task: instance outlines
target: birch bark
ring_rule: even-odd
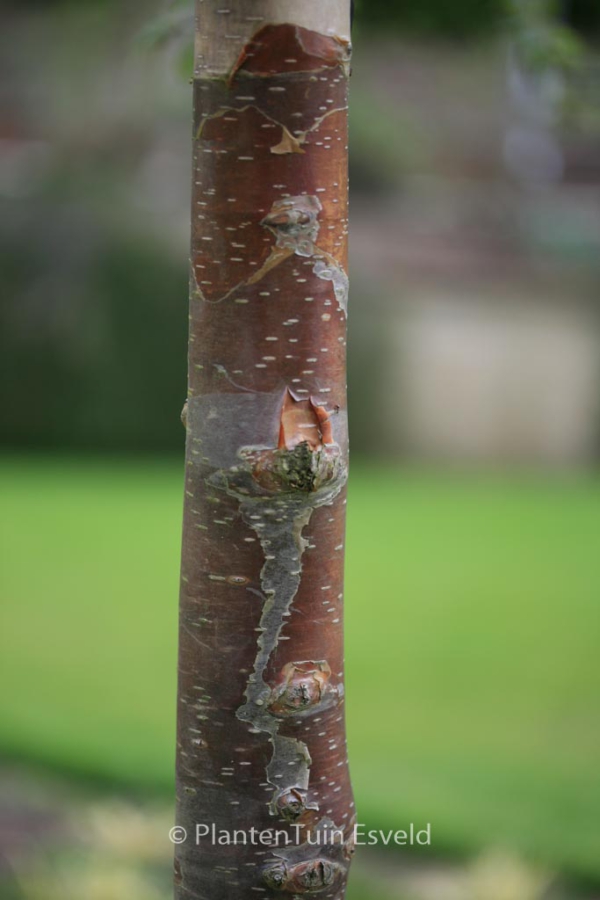
[[[342,628],[345,492],[348,468],[345,369],[347,295],[347,93],[349,69],[349,0],[197,0],[188,401],[184,413],[187,435],[180,612],[177,771],[177,822],[188,838],[175,849],[175,897],[229,900],[307,894],[342,900],[353,846],[354,812],[345,743]]]

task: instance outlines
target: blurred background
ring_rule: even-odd
[[[347,900],[598,900],[600,896],[600,552],[600,339],[600,7],[596,0],[402,0],[361,0],[356,10],[351,115],[351,296],[349,385],[353,457],[347,541],[347,715],[359,819],[371,828],[432,827],[432,847],[360,850]],[[0,175],[2,303],[0,314],[0,527],[2,534],[0,585],[0,896],[9,900],[165,900],[170,896],[177,604],[184,435],[178,416],[185,396],[191,92],[188,3],[22,0],[4,5],[1,22]]]

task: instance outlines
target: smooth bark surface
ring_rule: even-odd
[[[341,900],[344,896],[355,820],[344,734],[342,616],[347,438],[345,376],[347,281],[347,94],[349,59],[349,2],[246,0],[230,4],[199,0],[197,7],[191,281],[185,501],[182,565],[177,772],[177,820],[188,836],[176,849],[176,897],[227,900],[307,894]],[[196,842],[196,825],[213,830]],[[280,834],[269,842],[267,829],[287,834],[288,845]]]

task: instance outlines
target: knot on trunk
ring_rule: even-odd
[[[293,787],[285,790],[276,796],[275,801],[275,809],[279,815],[288,821],[295,821],[301,817],[306,809],[306,791],[300,788]]]
[[[329,664],[325,661],[317,662],[295,662],[289,663],[282,669],[280,681],[272,690],[271,698],[269,702],[269,709],[272,714],[278,717],[284,717],[293,716],[312,709],[334,694],[335,690],[329,683],[331,672]]]
[[[318,216],[322,209],[322,205],[316,195],[302,195],[275,201],[270,211],[262,220],[261,224],[270,230],[276,239],[276,247],[294,252],[299,255],[309,257],[315,252],[314,242],[317,238],[319,230]]]
[[[264,499],[275,494],[293,496],[295,504],[310,506],[320,505],[320,498],[333,492],[337,493],[345,481],[347,472],[340,449],[333,439],[331,423],[331,413],[312,399],[298,399],[288,388],[284,396],[280,413],[278,444],[277,448],[243,447],[237,452],[244,465],[231,468],[225,475],[230,489],[242,496]]]
[[[296,894],[315,893],[333,885],[343,872],[343,868],[338,864],[323,858],[317,858],[293,865],[288,864],[282,860],[270,866],[265,870],[263,875],[265,883],[272,889]]]

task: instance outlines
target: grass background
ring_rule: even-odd
[[[432,822],[433,850],[472,853],[487,846],[508,846],[555,869],[600,881],[599,693],[600,484],[592,479],[443,477],[356,466],[352,474],[348,522],[346,613],[347,711],[351,760],[360,819],[370,827],[395,828]],[[179,464],[5,459],[0,467],[1,590],[0,635],[0,748],[5,754],[168,795],[173,773],[177,603],[182,473]]]

